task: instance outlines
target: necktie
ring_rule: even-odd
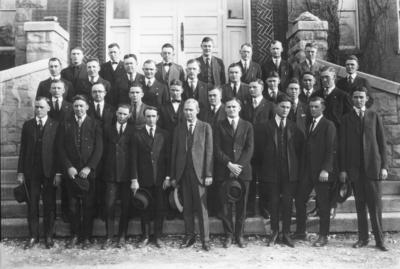
[[[119,137],[121,137],[123,132],[123,124],[120,124],[119,135]]]
[[[271,91],[270,96],[273,102],[276,102],[276,95],[275,91]]]
[[[132,119],[135,124],[136,121],[136,113],[137,105],[135,102],[133,105],[132,115]]]
[[[194,94],[195,90],[194,82],[192,79],[191,84],[191,93],[189,93],[189,98],[194,98]]]
[[[313,65],[312,61],[309,61],[310,71],[313,71]]]
[[[181,103],[181,100],[175,99],[174,100],[173,98],[172,103]]]
[[[360,108],[359,116],[362,123],[363,122],[364,114],[364,110],[363,112]]]
[[[39,129],[41,133],[43,130],[43,123],[41,119],[39,119]]]
[[[83,123],[82,118],[78,118],[78,123],[79,129],[81,127],[82,123]]]
[[[292,108],[293,113],[296,113],[297,108],[297,104],[298,103],[294,102],[293,101]]]
[[[244,62],[244,72],[247,73],[247,62]]]
[[[231,124],[234,134],[236,132],[237,124],[236,126],[235,120],[232,120]]]
[[[306,90],[307,102],[309,102],[309,100],[311,93],[310,94],[311,91],[310,90]]]
[[[79,66],[75,66],[74,69],[74,80],[76,80],[79,74]]]
[[[325,89],[323,93],[324,99],[326,99],[329,94],[329,90],[327,89]]]
[[[153,128],[150,128],[150,137],[151,141],[152,141],[154,137],[153,132]]]
[[[311,133],[313,130],[315,126],[316,122],[316,120],[314,119],[311,126],[309,133]]]
[[[133,74],[131,73],[129,73],[130,80],[130,84],[133,84],[134,83]]]
[[[189,135],[192,136],[193,134],[193,124],[190,124],[189,127]]]
[[[233,96],[236,97],[237,91],[237,85],[238,84],[234,83],[233,92]]]
[[[279,125],[279,127],[282,132],[283,135],[284,126],[283,119],[282,117]]]
[[[206,58],[206,67],[209,68],[210,64],[210,59],[208,58]]]
[[[99,118],[101,118],[100,105],[101,104],[97,104],[97,108],[96,113]]]
[[[350,90],[352,86],[352,78],[350,75],[348,78],[348,89]]]
[[[257,102],[256,98],[253,98],[253,102],[252,102],[254,109],[256,109],[258,105]]]
[[[279,66],[278,61],[277,59],[275,62],[276,71],[280,70],[279,69]]]
[[[147,87],[150,89],[152,85],[151,82],[151,80],[148,80]]]
[[[55,104],[55,111],[58,112],[59,112],[60,108],[59,107],[59,101],[60,100],[56,99]]]
[[[212,117],[214,117],[216,112],[216,106],[212,106]]]
[[[90,83],[93,85],[94,83],[94,77],[91,77]]]

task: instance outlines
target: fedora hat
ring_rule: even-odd
[[[24,183],[14,188],[14,194],[15,200],[19,203],[27,202],[28,203],[30,199],[29,198],[26,187],[25,182]]]
[[[244,197],[246,192],[246,188],[244,182],[239,178],[231,178],[229,179],[224,181],[220,190],[220,196],[222,200],[224,203],[229,202],[236,202],[243,198]]]
[[[175,209],[179,210],[181,213],[183,210],[183,205],[182,207],[183,202],[181,194],[180,196],[179,188],[175,188],[173,192],[170,192],[169,197],[169,202],[172,208]]]
[[[88,179],[80,177],[76,175],[75,178],[72,179],[72,193],[74,196],[81,197],[86,197],[88,194],[90,186],[90,183]]]
[[[340,203],[342,203],[344,202],[351,196],[352,192],[351,182],[347,179],[346,180],[343,184],[341,181],[337,181],[335,187],[335,200]]]
[[[145,209],[150,205],[154,203],[154,200],[151,194],[146,190],[142,188],[139,188],[133,196],[132,202],[134,206],[135,207],[139,209]]]

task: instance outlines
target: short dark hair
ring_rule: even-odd
[[[331,73],[335,73],[336,75],[336,70],[332,67],[328,66],[324,66],[320,71],[321,73],[327,71]]]
[[[50,58],[48,63],[50,64],[50,62],[57,61],[59,62],[60,66],[62,66],[62,63],[60,59],[56,57],[51,57],[53,58]]]
[[[129,113],[131,113],[132,109],[132,106],[130,104],[124,103],[119,103],[117,106],[117,111],[121,106],[121,108],[125,108],[129,109]]]
[[[65,84],[64,81],[63,81],[60,79],[55,79],[57,80],[53,80],[51,83],[51,85],[55,83],[59,83],[63,84],[64,89],[65,88]]]
[[[147,110],[153,110],[157,112],[157,115],[159,115],[158,110],[158,108],[153,106],[148,106],[144,109],[143,113],[144,117]]]
[[[364,92],[367,96],[368,94],[368,90],[363,86],[357,86],[353,88],[352,89],[350,93],[350,94],[352,97],[354,93],[357,92]]]
[[[280,94],[282,95],[278,95],[275,103],[278,104],[282,102],[290,102],[292,104],[293,102],[292,97],[291,99],[288,95],[284,94]]]
[[[167,43],[162,46],[162,50],[165,48],[172,48],[174,52],[174,47],[169,43]]]
[[[100,62],[98,58],[96,57],[92,57],[88,59],[87,62],[87,63],[92,62],[97,62],[100,66]]]
[[[260,79],[256,78],[252,78],[251,80],[250,78],[249,85],[250,83],[254,83],[254,82],[259,84],[263,86],[264,86],[264,82]]]
[[[250,43],[245,43],[241,46],[241,50],[244,46],[247,46],[253,49],[253,45]]]
[[[281,42],[277,40],[273,40],[271,43],[271,46],[279,43],[282,47],[283,47],[283,46],[282,42]]]
[[[225,104],[229,102],[234,101],[238,103],[241,108],[242,104],[240,100],[238,98],[234,97],[231,97],[227,99],[225,103]]]
[[[212,87],[207,91],[209,92],[214,90],[218,90],[222,95],[222,87],[218,86],[214,86]]]
[[[310,98],[310,99],[309,103],[314,102],[315,102],[319,101],[323,107],[325,107],[325,103],[324,99],[318,96],[314,97]]]
[[[313,42],[310,42],[306,44],[305,48],[309,47],[313,48],[318,49],[317,43]]]
[[[78,46],[76,48],[75,46],[72,50],[71,48],[71,52],[74,50],[79,50],[83,53],[81,54],[85,53],[83,52],[83,48]]]
[[[154,60],[148,59],[150,60],[146,60],[143,64],[143,67],[145,64],[154,63],[155,67],[157,64]]]
[[[299,80],[297,78],[293,78],[289,80],[287,84],[289,88],[290,83],[291,84],[296,84],[300,86]]]
[[[358,58],[354,55],[349,55],[346,60],[347,63],[347,60],[355,60],[358,64]]]
[[[130,58],[134,58],[136,61],[137,63],[137,58],[135,54],[127,54],[124,56],[124,60]]]
[[[45,100],[49,106],[51,106],[51,102],[49,98],[41,96],[37,96],[35,100],[36,101],[38,101]]]
[[[312,75],[315,79],[316,75],[313,71],[305,71],[302,76],[303,79],[304,75]]]
[[[74,96],[72,100],[72,103],[76,103],[75,102],[80,100],[84,101],[88,106],[88,101],[85,95],[79,95],[81,94]]]
[[[267,78],[267,79],[270,78],[274,77],[275,78],[280,78],[278,73],[274,71],[272,71],[268,73]]]
[[[140,88],[143,92],[143,85],[139,83],[136,82],[132,84],[129,88],[129,92],[130,94],[130,89],[134,87]]]
[[[170,86],[181,86],[184,84],[178,79],[173,79],[172,81],[171,79]]]
[[[241,65],[240,65],[237,63],[233,63],[229,65],[228,69],[228,73],[229,73],[229,69],[235,67],[239,67],[239,68],[242,72],[242,68]]]
[[[116,48],[120,49],[120,46],[116,43],[110,43],[112,44],[108,45],[108,49],[115,47],[118,47]]]
[[[195,59],[190,59],[189,61],[188,59],[187,65],[194,63],[198,63],[197,64],[201,70],[201,65],[199,61]]]
[[[202,43],[208,42],[212,42],[214,44],[213,40],[211,39],[213,38],[208,37],[204,37],[202,41]]]

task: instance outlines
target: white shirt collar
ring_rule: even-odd
[[[230,125],[231,125],[233,120],[235,121],[236,125],[237,126],[239,119],[240,119],[238,115],[237,117],[233,118],[227,117],[228,120]]]
[[[281,57],[277,58],[272,58],[272,59],[274,63],[278,62],[278,65],[281,61]]]
[[[216,106],[215,107],[216,109],[214,110],[218,111],[218,110],[221,106],[222,103],[220,103]],[[211,110],[213,108],[212,104],[211,106]]]
[[[122,131],[124,131],[126,127],[127,123],[126,122],[123,124],[121,124],[117,121],[116,128],[117,126],[117,130],[119,133],[120,127],[122,125]]]
[[[310,91],[310,96],[314,91],[314,89],[306,90],[304,87],[303,91],[305,95],[307,95],[307,91]]]
[[[152,127],[150,127],[150,126],[146,124],[145,127],[147,131],[148,134],[150,134],[150,128],[153,128],[153,136],[154,134],[156,129],[156,125]]]
[[[310,66],[315,64],[315,59],[314,61],[306,59],[308,65]]]
[[[99,78],[98,74],[97,76],[94,76],[93,79],[94,82],[97,82]],[[88,78],[90,82],[92,77],[90,76],[88,76],[88,77]]]
[[[63,100],[63,97],[62,96],[58,98],[52,97],[52,101],[53,103],[57,101],[57,100],[60,101],[60,106]]]
[[[237,90],[239,90],[240,86],[240,79],[237,83],[236,81],[237,86]],[[234,87],[234,83],[233,82],[230,83],[233,90]]]
[[[352,77],[353,82],[355,78],[356,78],[357,74],[356,72],[352,74],[348,74],[347,78]]]
[[[187,122],[187,127],[189,131],[190,125],[191,124],[193,124],[193,131],[194,133],[194,129],[196,125],[197,121],[197,120],[197,119],[193,121],[195,122],[190,123],[189,121],[185,121]]]
[[[262,94],[261,96],[257,97],[253,97],[252,100],[254,100],[254,98],[257,102],[257,106],[258,106],[263,98]]]
[[[335,87],[335,85],[331,86],[333,87],[328,88],[328,95],[332,92]],[[324,90],[325,90],[325,89],[324,88]]]
[[[101,109],[103,109],[105,103],[104,99],[102,102],[98,102],[94,101],[93,100],[95,109],[97,108],[97,104],[99,104]]]
[[[206,62],[206,58],[209,58],[210,59],[210,63],[211,63],[212,55],[211,55],[207,57],[203,55],[202,55],[204,62]]]
[[[366,111],[366,107],[365,106],[360,109],[354,106],[353,109],[357,112],[358,116],[360,114],[360,110],[364,112]]]
[[[48,117],[47,115],[42,118],[36,117],[35,116],[37,124],[39,124],[39,120],[42,120],[43,127],[47,121]]]
[[[60,74],[54,77],[52,75],[51,78],[53,80],[60,80],[61,79],[61,75]]]
[[[277,126],[280,126],[280,123],[282,118],[280,117],[276,114],[275,119],[275,120],[277,124]],[[283,124],[285,128],[286,125],[286,118],[283,118]]]
[[[314,119],[313,117],[312,122],[315,120],[315,121],[314,130],[315,128],[318,124],[321,119],[322,119],[323,115],[322,115]],[[311,124],[312,126],[312,123]]]
[[[87,115],[88,114],[86,114],[82,116],[82,123],[84,121]],[[75,118],[77,122],[78,120],[78,118],[75,114]]]
[[[190,84],[193,80],[194,83],[197,83],[198,79],[199,78],[196,78],[192,79],[188,77],[188,81]]]
[[[136,73],[132,73],[133,79],[137,78],[136,77]],[[131,74],[127,73],[128,81],[130,79],[130,75]]]
[[[244,68],[246,62],[246,67],[249,68],[250,62],[250,60],[244,61],[246,60],[241,59],[241,62]]]
[[[150,80],[152,85],[153,84],[155,80],[155,77],[154,77],[150,79],[149,78],[145,78],[146,86]]]
[[[276,96],[278,92],[278,88],[277,90],[273,90],[269,88],[268,89],[268,93],[270,96],[271,92],[275,92]]]

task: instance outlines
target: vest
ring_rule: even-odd
[[[288,172],[288,165],[287,144],[287,133],[286,128],[288,127],[283,128],[283,132],[278,126],[276,126],[277,130],[277,150],[278,152],[277,157],[278,177],[278,181],[288,177],[289,173]]]
[[[41,163],[43,162],[42,157],[42,144],[43,146],[42,138],[44,130],[44,126],[42,131],[40,131],[40,128],[38,124],[36,124],[35,133],[35,137],[36,137],[35,141],[34,154],[34,163],[36,164]]]
[[[187,145],[187,155],[185,167],[188,168],[192,168],[194,167],[193,163],[192,150],[193,142],[194,132],[195,126],[193,126],[193,134],[189,134],[189,132],[188,130],[186,139]],[[186,127],[187,129],[187,126]]]

